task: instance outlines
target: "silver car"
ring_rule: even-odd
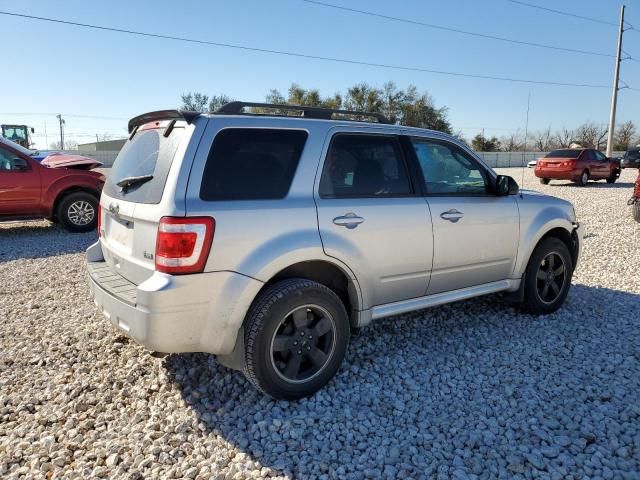
[[[151,112],[129,121],[130,136],[114,164],[100,200],[99,241],[87,250],[87,264],[94,303],[113,326],[154,352],[200,352],[214,353],[224,365],[243,371],[256,388],[276,398],[293,399],[313,394],[335,375],[343,360],[351,332],[380,318],[501,291],[536,314],[552,313],[564,303],[579,256],[582,239],[573,206],[564,200],[520,189],[512,178],[496,174],[465,145],[447,134],[391,124],[381,115],[300,107],[232,102],[213,115],[173,111]]]

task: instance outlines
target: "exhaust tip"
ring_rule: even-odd
[[[169,354],[167,353],[154,351],[154,352],[151,353],[151,356],[155,358],[159,358],[161,359],[167,356]]]

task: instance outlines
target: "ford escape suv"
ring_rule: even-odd
[[[488,168],[466,145],[443,133],[390,124],[382,115],[303,107],[232,102],[213,114],[172,111],[151,112],[129,121],[129,136],[108,177],[100,200],[99,240],[86,251],[92,297],[101,312],[115,327],[154,352],[208,352],[217,355],[222,364],[243,371],[253,385],[275,398],[294,399],[312,394],[334,377],[344,357],[351,331],[376,319],[495,292],[505,292],[537,315],[555,312],[565,300],[580,252],[581,233],[572,204],[554,197],[519,190],[515,181]]]

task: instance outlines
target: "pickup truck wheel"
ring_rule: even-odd
[[[550,179],[548,178],[540,178],[539,180],[541,184],[542,184],[546,185],[550,183]]]
[[[288,279],[277,283],[266,289],[254,302],[245,321],[245,361],[244,372],[249,381],[259,390],[277,399],[293,400],[311,395],[328,383],[338,370],[344,358],[350,335],[348,318],[344,305],[336,294],[324,285],[305,279]]]
[[[569,291],[573,269],[573,260],[565,243],[556,238],[550,237],[541,241],[535,249],[529,261],[525,275],[525,304],[532,313],[539,315],[553,313],[563,304]]]
[[[59,204],[56,215],[62,226],[67,230],[73,232],[87,232],[95,229],[97,225],[97,220],[98,200],[92,195],[86,192],[76,192],[65,196]]]

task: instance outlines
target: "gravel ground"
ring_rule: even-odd
[[[617,185],[591,184],[585,189],[560,181],[542,187],[527,169],[524,184],[573,201],[587,234],[582,259],[565,307],[546,318],[523,314],[492,296],[379,321],[353,339],[344,365],[334,382],[310,399],[292,403],[275,402],[257,393],[242,376],[218,365],[214,357],[202,354],[172,355],[160,361],[115,331],[96,311],[88,297],[82,252],[94,239],[94,234],[70,235],[45,222],[0,225],[0,478],[258,478],[640,478],[640,225],[633,222],[627,202],[635,172],[626,170]],[[520,169],[508,172],[520,181]]]

